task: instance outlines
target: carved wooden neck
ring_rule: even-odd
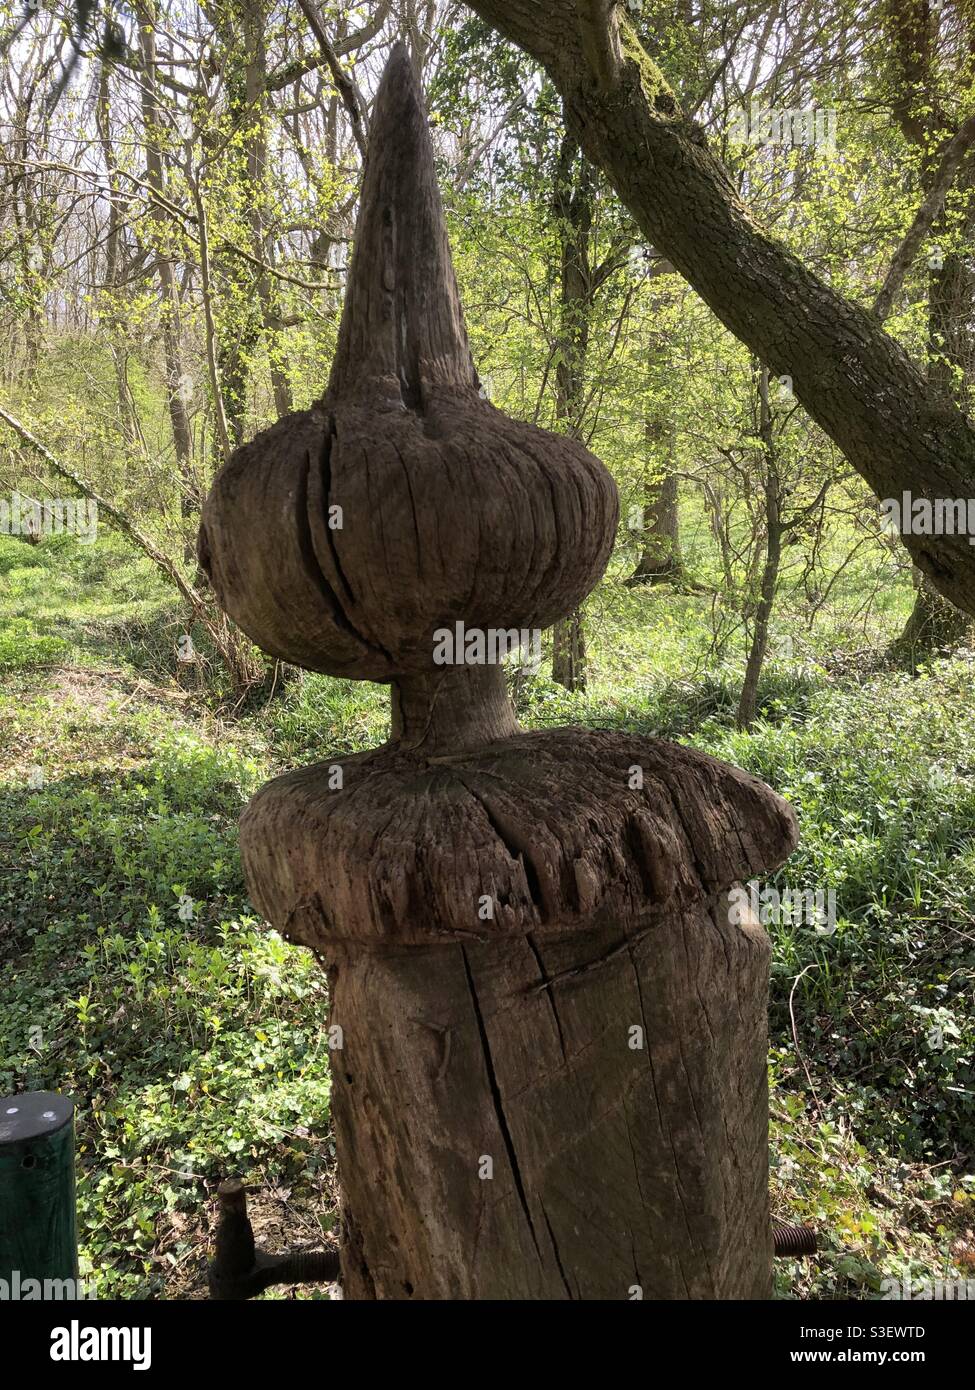
[[[401,677],[391,685],[391,741],[408,750],[432,755],[474,748],[493,740],[507,738],[520,731],[506,688],[503,669],[498,665],[446,667],[433,672]]]

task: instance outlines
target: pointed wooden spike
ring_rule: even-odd
[[[477,392],[479,383],[471,356],[448,240],[425,108],[418,80],[405,44],[395,45],[377,94],[364,173],[354,252],[337,349],[324,405],[331,406],[338,400],[399,397],[410,409],[423,410],[431,387]]]

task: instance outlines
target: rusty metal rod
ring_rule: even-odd
[[[775,1257],[797,1257],[817,1254],[818,1245],[816,1232],[809,1226],[788,1223],[773,1217],[772,1222]]]
[[[209,1265],[209,1287],[212,1300],[246,1300],[276,1284],[330,1282],[338,1279],[340,1270],[338,1251],[290,1251],[276,1256],[256,1249],[251,1223],[247,1214],[246,1186],[239,1179],[232,1179],[221,1184],[217,1193],[220,1212],[214,1244],[214,1256]]]

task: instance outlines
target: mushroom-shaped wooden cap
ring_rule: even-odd
[[[334,788],[334,764],[309,767],[281,776],[259,790],[241,819],[241,844],[252,901],[287,938],[328,955],[353,940],[398,946],[443,944],[520,935],[538,939],[612,924],[623,934],[655,912],[679,917],[679,908],[779,866],[796,846],[796,821],[787,803],[752,776],[694,750],[631,734],[573,729],[534,731],[417,764],[395,747],[344,758],[342,790]],[[495,905],[488,918],[477,910],[487,898]],[[643,771],[642,784],[632,786],[634,764]]]
[[[610,475],[596,458],[576,442],[511,419],[481,398],[452,264],[423,101],[407,49],[395,47],[376,98],[347,296],[328,390],[312,409],[287,416],[235,453],[218,474],[204,509],[198,552],[223,608],[265,651],[298,665],[334,675],[383,681],[434,669],[435,632],[461,621],[471,630],[545,629],[583,600],[605,568],[616,531],[619,498]]]

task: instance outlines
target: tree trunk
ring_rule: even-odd
[[[126,353],[123,340],[124,318],[118,302],[122,222],[118,194],[119,181],[112,134],[109,71],[108,65],[102,65],[98,78],[96,116],[112,195],[108,209],[108,223],[105,240],[105,286],[111,301],[107,316],[111,338],[110,347],[115,375],[119,424],[126,442],[131,447],[140,442],[139,424],[128,382]]]
[[[927,198],[941,175],[935,155],[947,135],[932,68],[928,6],[913,0],[901,0],[886,11],[887,34],[895,73],[894,111],[905,138],[917,147],[921,168],[921,188]],[[928,262],[928,307],[927,375],[930,386],[946,401],[953,400],[966,411],[971,367],[972,280],[965,259],[954,251]],[[925,657],[960,644],[970,626],[970,618],[938,593],[922,571],[915,568],[915,605],[900,636],[891,644],[890,655],[913,671]],[[970,166],[966,163],[961,174],[967,218],[965,236],[970,236],[975,215],[975,186]],[[943,205],[933,227],[935,242],[950,240],[954,230]]]
[[[150,218],[153,229],[153,253],[160,290],[160,308],[167,402],[172,430],[181,497],[181,512],[191,535],[199,514],[200,488],[193,470],[192,432],[187,402],[187,378],[182,349],[179,292],[166,242],[168,235],[166,215],[156,201],[150,203]],[[154,34],[149,11],[143,7],[139,12],[138,30],[143,67],[140,94],[143,122],[147,180],[154,192],[164,196],[166,185],[165,169],[160,144],[161,120],[155,86],[156,55]],[[184,559],[193,560],[193,545],[189,539]]]
[[[679,583],[684,576],[680,545],[679,524],[679,485],[671,460],[672,426],[666,416],[656,415],[647,421],[645,432],[653,467],[663,466],[663,472],[645,483],[641,555],[634,573],[627,581],[628,585],[664,583]]]
[[[920,572],[916,571],[915,601],[910,615],[902,631],[890,646],[889,653],[891,660],[913,672],[920,664],[935,654],[948,653],[964,643],[971,633],[972,621],[968,614],[962,612],[937,592]]]
[[[246,99],[250,117],[246,144],[250,231],[253,255],[262,263],[271,262],[273,250],[266,228],[268,191],[266,178],[267,144],[266,85],[268,68],[265,39],[267,16],[264,0],[241,0],[243,30],[246,48]],[[280,418],[290,411],[293,405],[286,360],[280,340],[280,308],[276,288],[268,271],[258,271],[256,291],[260,306],[276,413]]]
[[[586,642],[581,610],[577,609],[566,618],[558,621],[554,629],[553,658],[552,676],[554,680],[570,691],[586,691]]]
[[[899,497],[905,489],[931,500],[975,497],[975,433],[959,410],[930,388],[905,353],[866,312],[837,293],[756,226],[723,167],[709,152],[701,129],[683,117],[658,68],[641,47],[622,7],[606,7],[596,0],[469,0],[470,7],[543,64],[563,97],[567,114],[591,162],[603,169],[646,236],[696,290],[722,322],[770,368],[773,376],[791,374],[795,395],[880,498]],[[964,536],[909,536],[904,539],[914,559],[943,595],[975,614],[975,550]],[[579,15],[596,16],[583,25]]]
[[[250,182],[259,169],[261,153],[261,111],[264,78],[257,69],[261,0],[233,0],[215,13],[226,104],[225,118],[236,138],[228,141],[225,132],[210,132],[203,145],[220,174],[221,191],[233,217],[250,230],[251,242],[263,226],[259,207],[261,189],[252,189]],[[215,320],[218,378],[224,418],[232,444],[240,445],[245,438],[252,357],[260,343],[262,327],[260,279],[264,279],[242,258],[229,254],[213,257],[221,289],[221,313]],[[223,445],[218,427],[213,453],[222,460]]]
[[[759,685],[767,651],[769,630],[781,561],[783,530],[781,510],[781,484],[776,464],[772,417],[769,400],[769,374],[767,368],[761,368],[759,376],[759,438],[761,442],[765,497],[765,553],[761,576],[759,600],[754,614],[751,641],[737,715],[738,728],[748,729],[756,718]]]
[[[592,307],[592,282],[589,245],[593,214],[593,178],[575,140],[567,134],[563,139],[556,171],[553,211],[558,232],[560,259],[560,327],[556,366],[556,416],[560,427],[570,438],[581,438],[585,375],[590,335],[590,318]],[[586,647],[582,611],[576,610],[554,625],[552,679],[572,692],[586,690]]]
[[[928,281],[928,376],[932,386],[946,399],[955,399],[964,408],[967,404],[972,363],[971,358],[970,318],[973,305],[971,274],[960,254],[953,253],[943,256],[943,265],[929,268]],[[972,617],[940,594],[924,573],[917,570],[914,606],[903,630],[890,647],[890,658],[914,671],[926,657],[959,646],[971,632]],[[968,193],[969,203],[975,203],[971,188]],[[948,234],[945,222],[941,219],[942,232]]]
[[[679,583],[683,575],[679,535],[679,499],[678,478],[674,472],[666,472],[661,479],[646,485],[644,511],[643,544],[639,563],[628,583]]]

